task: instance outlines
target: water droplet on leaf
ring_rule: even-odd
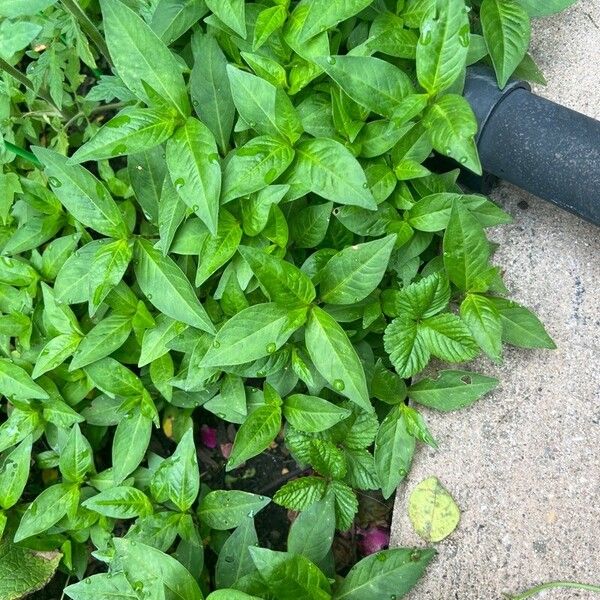
[[[273,354],[277,349],[277,347],[275,343],[270,343],[266,346],[266,350],[268,354]]]
[[[336,379],[335,381],[334,379],[333,385],[334,389],[338,391],[343,391],[345,388],[345,383],[340,379]]]

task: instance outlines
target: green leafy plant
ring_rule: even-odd
[[[466,194],[456,183],[460,167],[479,173],[475,117],[461,93],[467,66],[482,60],[492,65],[502,86],[513,73],[539,81],[541,75],[526,52],[538,3],[522,0],[258,0],[83,0],[4,0],[0,5],[1,132],[0,219],[0,394],[0,573],[9,564],[27,576],[0,576],[0,598],[17,598],[44,585],[55,571],[68,598],[303,599],[365,600],[402,597],[418,579],[435,553],[430,549],[390,549],[362,558],[349,570],[335,559],[336,531],[353,530],[360,499],[370,490],[389,498],[408,473],[417,443],[436,446],[418,406],[449,412],[470,405],[498,384],[492,377],[439,365],[469,361],[481,353],[501,361],[503,342],[526,348],[553,348],[552,341],[531,311],[509,300],[485,229],[511,221],[509,215],[483,196]],[[273,505],[262,489],[240,489],[260,458],[278,451],[299,465],[272,476],[272,503],[298,513],[284,548],[268,547],[255,526],[255,516]],[[447,534],[457,522],[437,524],[437,507],[425,490],[422,502],[415,496],[414,517],[433,542]],[[456,160],[457,169],[441,173],[434,158],[441,154]],[[200,433],[206,426],[218,439],[203,443]],[[544,3],[548,13],[571,2]]]

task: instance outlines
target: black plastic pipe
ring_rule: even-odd
[[[498,88],[493,72],[486,68],[474,67],[469,69],[464,92],[475,113],[479,123],[477,143],[484,173],[494,175],[557,205],[595,224],[600,225],[600,122],[533,94],[526,83],[512,80],[502,91]]]

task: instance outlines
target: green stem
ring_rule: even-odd
[[[525,600],[545,590],[559,588],[570,588],[596,592],[600,593],[600,586],[567,581],[556,581],[554,582],[545,583],[534,587],[526,591],[515,596],[507,596],[507,600]]]
[[[36,89],[32,81],[17,69],[0,57],[0,69],[3,70],[42,99],[52,106],[58,113],[64,117],[64,113],[56,105],[49,94],[43,90],[36,90]]]
[[[112,67],[112,63],[106,42],[94,24],[75,0],[61,0],[64,7],[79,23],[82,29],[106,60],[108,64]]]
[[[26,150],[7,141],[4,141],[7,150],[30,162],[39,167],[41,166],[41,164],[34,154]]]

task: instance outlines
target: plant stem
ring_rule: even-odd
[[[123,102],[116,102],[111,104],[101,105],[96,107],[91,110],[89,114],[89,117],[105,112],[116,110],[123,108],[126,104]],[[80,111],[70,119],[64,126],[66,131],[78,118],[85,116],[84,111]]]
[[[507,596],[507,600],[525,600],[545,590],[559,588],[568,588],[577,589],[595,592],[600,592],[600,586],[567,581],[556,581],[539,585],[532,588],[515,596]]]
[[[41,164],[34,154],[26,150],[7,141],[4,141],[7,150],[30,162],[39,167],[41,166]]]
[[[0,57],[0,69],[3,70],[23,85],[32,91],[40,98],[47,102],[49,104],[64,118],[64,113],[56,105],[49,94],[43,90],[36,90],[36,89],[32,81],[17,69]]]
[[[61,0],[64,7],[79,23],[82,29],[111,67],[113,66],[106,42],[94,24],[89,18],[76,1],[72,0]]]

